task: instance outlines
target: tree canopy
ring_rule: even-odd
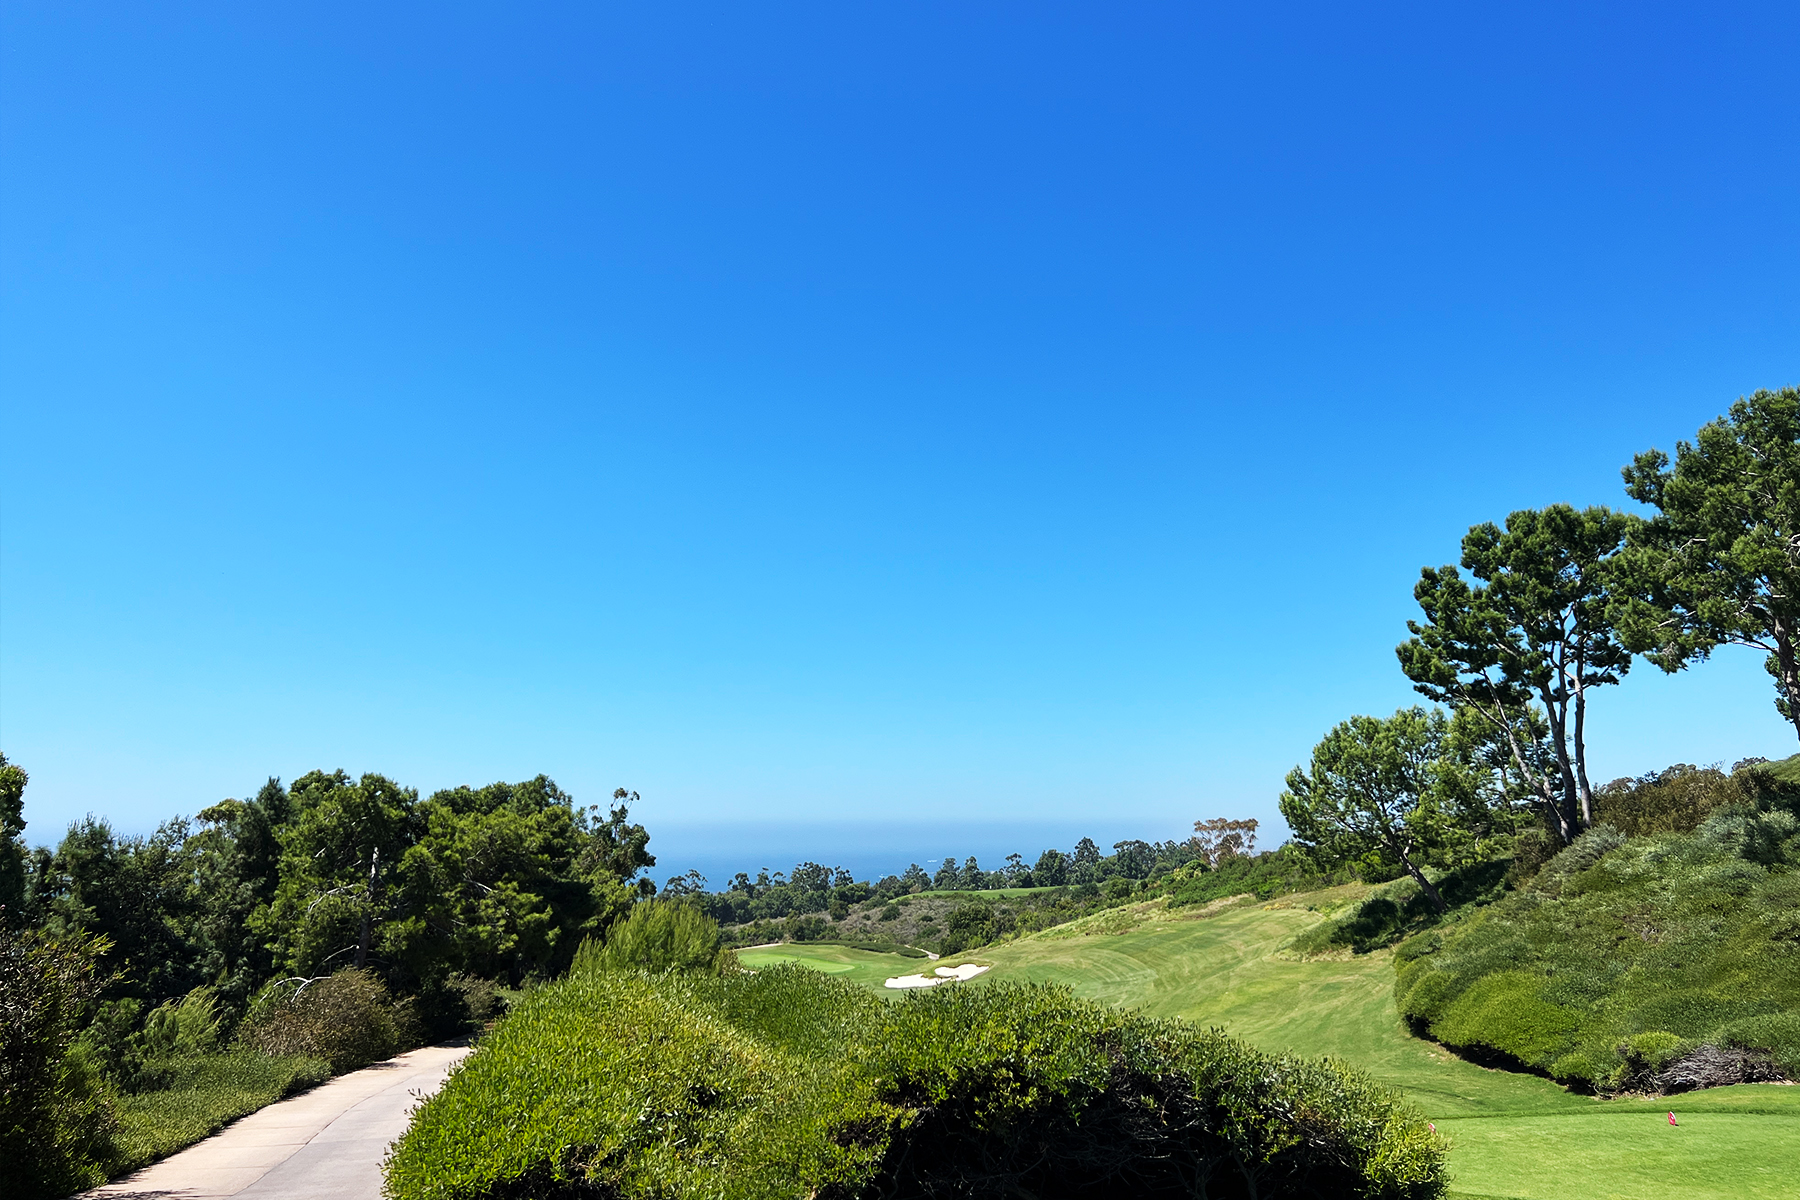
[[[1483,786],[1477,769],[1451,735],[1450,722],[1441,711],[1414,706],[1386,718],[1356,715],[1334,727],[1314,748],[1309,766],[1290,771],[1279,804],[1296,842],[1330,865],[1355,862],[1373,854],[1389,856],[1407,871],[1436,908],[1443,912],[1446,903],[1423,869],[1462,834],[1461,814],[1480,801]]]
[[[1658,511],[1632,530],[1631,553],[1633,596],[1621,625],[1631,646],[1668,672],[1708,656],[1718,645],[1739,645],[1762,650],[1775,685],[1777,710],[1800,732],[1800,387],[1759,391],[1735,403],[1728,414],[1702,426],[1693,442],[1678,442],[1674,462],[1660,449],[1639,454],[1623,472],[1628,494]]]
[[[1401,666],[1418,691],[1430,699],[1479,714],[1501,736],[1520,778],[1528,784],[1549,823],[1565,844],[1592,823],[1592,789],[1587,772],[1586,731],[1590,691],[1619,681],[1628,672],[1632,656],[1616,629],[1618,556],[1631,520],[1601,505],[1580,510],[1559,504],[1511,513],[1503,529],[1489,522],[1472,527],[1462,542],[1462,564],[1477,582],[1470,584],[1454,566],[1424,569],[1414,593],[1426,620],[1407,622],[1412,637],[1396,649]]]

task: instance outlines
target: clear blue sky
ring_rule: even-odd
[[[379,770],[423,789],[548,772],[585,801],[634,786],[665,864],[1037,849],[1048,840],[1178,836],[1200,815],[1273,815],[1282,775],[1336,719],[1410,702],[1393,660],[1419,566],[1450,561],[1468,524],[1552,501],[1623,503],[1617,470],[1636,450],[1671,445],[1751,388],[1800,382],[1800,10],[1792,5],[535,5],[531,6],[9,4],[0,9],[0,748],[30,771],[29,837],[45,841],[88,810],[131,830],[315,767]],[[1795,750],[1755,656],[1741,654],[1669,681],[1644,666],[1595,711],[1599,775]]]

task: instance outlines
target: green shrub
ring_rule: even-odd
[[[1740,1049],[1766,1051],[1775,1065],[1790,1079],[1800,1079],[1800,1010],[1767,1013],[1740,1019],[1722,1026],[1715,1035],[1720,1044]]]
[[[268,986],[258,995],[238,1032],[242,1045],[273,1056],[303,1056],[326,1060],[337,1074],[385,1059],[419,1042],[410,1005],[395,1005],[381,981],[371,972],[347,968],[323,979],[303,982],[285,981]]]
[[[394,1200],[560,1195],[850,1198],[883,1195],[1059,1198],[1079,1195],[1428,1197],[1442,1194],[1442,1147],[1419,1117],[1341,1066],[1262,1054],[1221,1035],[1075,1000],[1064,989],[1010,985],[942,989],[890,1003],[845,983],[792,966],[748,974],[579,972],[522,1000],[420,1112],[390,1158],[387,1190]]]
[[[993,940],[999,931],[996,916],[991,906],[980,901],[973,900],[960,904],[949,912],[946,918],[946,932],[940,947],[940,954],[954,954],[970,947],[984,945]]]
[[[116,1121],[97,1063],[75,1043],[75,1025],[82,1006],[91,1001],[102,983],[96,976],[96,961],[110,947],[105,939],[82,935],[60,938],[35,931],[0,929],[0,1163],[4,1166],[7,1195],[24,1198],[61,1195],[104,1180],[104,1164],[112,1154]]]
[[[795,941],[813,941],[824,937],[829,929],[825,918],[815,915],[797,915],[787,919],[784,926],[787,937]]]
[[[75,1039],[74,1045],[89,1063],[112,1085],[127,1092],[136,1091],[142,1083],[145,1066],[145,1049],[140,1029],[143,1010],[141,1000],[127,997],[98,1003],[91,1020]]]
[[[728,963],[728,952],[723,950],[718,923],[694,905],[673,901],[651,900],[636,905],[608,929],[603,943],[585,942],[576,954],[574,970],[581,972],[632,970],[659,972],[665,971],[720,970]]]
[[[1347,870],[1320,872],[1315,863],[1296,847],[1289,845],[1272,852],[1231,856],[1211,870],[1199,862],[1185,864],[1156,884],[1170,894],[1172,907],[1201,905],[1232,896],[1248,893],[1262,900],[1298,891],[1306,891],[1355,881],[1356,875]],[[1084,884],[1070,890],[1077,899],[1096,894],[1094,884]]]
[[[1577,1088],[1599,1091],[1693,1087],[1800,1073],[1800,952],[1800,826],[1792,811],[1797,788],[1752,769],[1733,777],[1746,802],[1713,809],[1694,831],[1628,839],[1611,825],[1596,826],[1550,860],[1524,888],[1467,919],[1410,940],[1397,951],[1396,991],[1401,1013],[1419,1031],[1472,1056],[1537,1070]]]

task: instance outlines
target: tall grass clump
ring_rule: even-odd
[[[674,901],[653,900],[632,906],[627,915],[610,925],[601,943],[588,938],[579,949],[572,969],[577,973],[625,970],[661,971],[724,970],[730,963],[729,953],[723,947],[719,924],[695,905]]]
[[[1711,810],[1696,830],[1630,838],[1609,826],[1597,826],[1549,861],[1522,890],[1456,926],[1419,935],[1399,947],[1397,989],[1400,1011],[1419,1031],[1475,1057],[1524,1066],[1581,1089],[1661,1091],[1800,1076],[1800,846],[1800,788],[1761,770],[1737,775],[1745,800]]]
[[[981,1197],[1206,1196],[1218,1199],[1291,1196],[1434,1197],[1442,1192],[1442,1146],[1417,1115],[1338,1064],[1261,1054],[1223,1035],[1076,1001],[1065,988],[995,984],[940,989],[891,1003],[851,985],[796,967],[775,967],[758,973],[581,971],[524,999],[420,1112],[389,1160],[388,1193],[395,1200],[456,1200],[532,1196],[851,1198],[904,1195]]]

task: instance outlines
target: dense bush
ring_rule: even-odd
[[[1741,782],[1748,802],[1714,810],[1695,832],[1628,839],[1610,826],[1595,827],[1547,863],[1524,890],[1454,926],[1421,934],[1399,947],[1397,989],[1401,1012],[1422,1032],[1471,1054],[1523,1065],[1575,1086],[1603,1091],[1642,1088],[1659,1090],[1800,1073],[1800,902],[1800,789],[1759,771]]]
[[[347,968],[323,979],[308,981],[281,981],[260,993],[240,1028],[238,1038],[245,1047],[270,1055],[314,1057],[328,1061],[334,1073],[352,1070],[389,1057],[419,1042],[416,1020],[410,1003],[395,1004],[381,981],[369,972]]]
[[[57,939],[35,931],[16,931],[0,926],[0,1173],[7,1194],[23,1197],[58,1195],[104,1179],[101,1165],[111,1153],[115,1119],[97,1068],[86,1056],[71,1052],[80,1011],[102,986],[94,965],[107,949],[104,939],[77,935]]]
[[[1203,863],[1188,864],[1159,882],[1160,888],[1168,892],[1173,906],[1199,905],[1236,895],[1249,894],[1265,900],[1284,894],[1315,889],[1353,881],[1357,877],[1350,870],[1321,871],[1313,861],[1296,847],[1285,846],[1275,851],[1228,858],[1209,871]]]
[[[390,1160],[389,1194],[399,1200],[501,1197],[710,1195],[740,1197],[1006,1196],[1423,1197],[1441,1194],[1442,1150],[1421,1119],[1342,1067],[1258,1053],[1221,1035],[1075,1000],[1063,989],[1007,985],[946,988],[890,1003],[846,984],[794,967],[749,974],[579,972],[524,999],[422,1110]]]

